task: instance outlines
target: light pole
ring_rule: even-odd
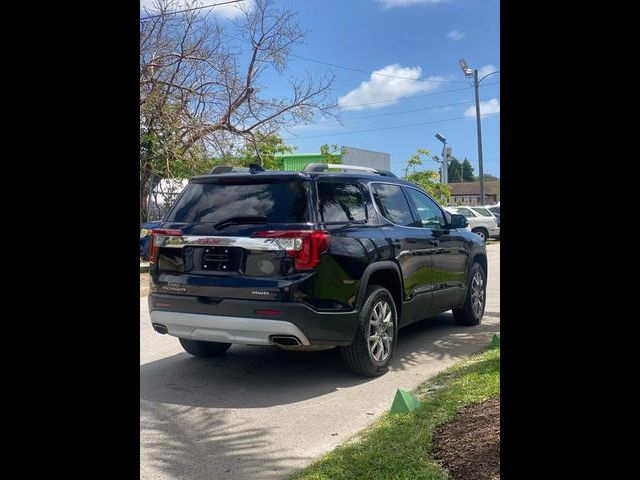
[[[500,72],[499,70],[489,73],[478,80],[478,70],[470,68],[464,59],[460,59],[459,64],[465,76],[473,78],[473,82],[475,93],[475,104],[476,108],[477,130],[478,158],[479,165],[480,187],[480,204],[484,206],[484,178],[483,167],[482,144],[481,123],[481,119],[479,97],[479,86],[480,82],[489,76]]]
[[[436,133],[435,137],[441,142],[443,143],[442,157],[441,180],[441,184],[448,184],[448,178],[447,149],[447,141],[445,137],[440,133]]]

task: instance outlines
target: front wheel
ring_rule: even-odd
[[[358,328],[354,340],[350,346],[341,348],[341,353],[346,364],[351,370],[360,375],[370,377],[380,376],[386,372],[394,352],[397,335],[397,310],[391,293],[384,287],[373,285],[367,288],[365,300],[360,313]]]
[[[474,263],[471,269],[464,305],[461,308],[452,310],[454,318],[459,325],[469,326],[478,325],[483,317],[486,301],[486,274],[479,263]]]
[[[207,358],[222,355],[230,348],[231,344],[227,343],[214,342],[202,341],[179,338],[180,343],[186,352],[194,356]]]
[[[485,229],[480,227],[472,229],[474,230],[471,231],[476,234],[482,238],[482,240],[486,242],[488,238],[488,231]]]

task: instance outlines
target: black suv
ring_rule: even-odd
[[[156,332],[177,336],[186,352],[203,358],[222,354],[234,343],[253,345],[277,345],[288,349],[315,350],[339,347],[348,366],[360,375],[377,376],[386,372],[394,351],[399,327],[451,309],[457,324],[478,325],[484,313],[488,258],[482,239],[468,230],[465,217],[448,213],[420,188],[385,171],[344,165],[311,164],[303,172],[273,172],[254,167],[244,173],[220,166],[210,174],[196,177],[190,181],[152,237],[149,307],[152,324]]]

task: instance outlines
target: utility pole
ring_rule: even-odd
[[[475,96],[477,127],[478,160],[479,162],[480,190],[480,204],[485,205],[484,185],[483,162],[482,144],[481,123],[479,96],[479,92],[478,69],[473,69],[473,76]]]
[[[470,68],[464,59],[460,59],[459,64],[463,72],[466,77],[473,77],[473,84],[475,92],[476,117],[477,121],[477,134],[478,154],[480,185],[480,197],[481,205],[484,205],[484,184],[483,161],[482,145],[481,124],[480,104],[479,95],[479,86],[480,82],[489,76],[499,73],[499,70],[490,73],[483,76],[482,78],[478,79],[478,69],[474,69]]]

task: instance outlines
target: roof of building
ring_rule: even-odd
[[[480,182],[460,182],[458,183],[448,183],[451,188],[451,195],[480,195]],[[500,193],[500,181],[485,181],[484,186],[485,194],[491,194]]]
[[[316,153],[307,153],[291,154],[287,153],[283,154],[275,154],[274,156],[277,158],[315,158],[323,156],[320,152]],[[339,157],[342,155],[339,153],[328,153],[327,156]]]

